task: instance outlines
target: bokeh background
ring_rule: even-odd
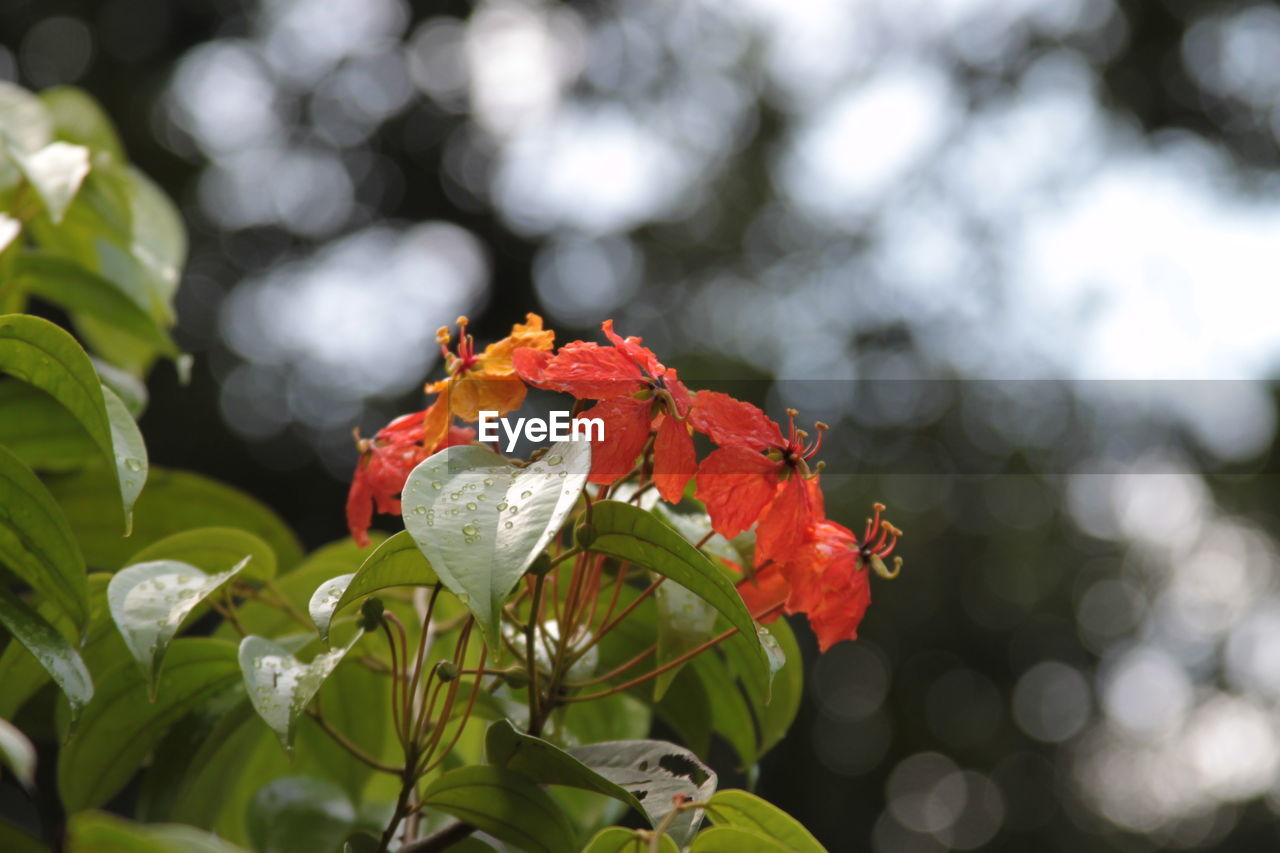
[[[763,762],[759,791],[802,819],[834,851],[1273,849],[1280,841],[1280,527],[1274,507],[1275,375],[1280,342],[1280,10],[1272,3],[1175,0],[638,0],[572,3],[531,0],[5,0],[0,5],[0,77],[34,88],[72,82],[94,93],[118,122],[132,158],[180,201],[192,235],[191,258],[178,299],[180,342],[199,358],[189,387],[159,367],[144,425],[154,463],[209,472],[267,499],[314,546],[343,535],[342,501],[355,454],[350,435],[421,405],[421,382],[438,364],[434,329],[468,312],[482,340],[536,309],[567,339],[593,335],[603,317],[644,338],[695,384],[735,382],[775,412],[791,404],[834,425],[825,449],[832,516],[853,523],[879,498],[905,531],[903,577],[877,586],[861,640],[819,657],[807,632],[809,695],[791,736]]]

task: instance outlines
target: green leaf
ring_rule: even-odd
[[[704,801],[716,790],[717,775],[686,748],[668,742],[653,740],[634,740],[597,743],[571,748],[568,752],[598,774],[631,792],[644,806],[651,823],[656,826],[673,810],[673,797],[681,795],[689,800]],[[682,847],[693,836],[702,820],[701,810],[691,808],[674,819],[668,831]]]
[[[0,421],[0,443],[32,469],[42,471],[71,471],[98,457],[98,449],[72,415],[48,394],[24,382],[4,378],[0,383],[0,409],[5,415]]]
[[[113,571],[127,564],[138,549],[180,532],[211,525],[238,528],[254,534],[269,544],[277,556],[280,571],[288,571],[302,559],[302,550],[296,538],[280,518],[264,504],[240,491],[194,473],[169,470],[152,470],[147,488],[137,503],[135,529],[129,539],[120,538],[118,530],[105,515],[113,484],[108,473],[101,470],[87,469],[75,474],[51,478],[48,486],[69,520],[88,564],[94,568]]]
[[[751,710],[742,691],[718,654],[711,652],[696,656],[690,663],[690,667],[701,682],[707,696],[711,723],[714,731],[722,735],[738,755],[741,763],[740,769],[749,769],[757,760],[757,735],[755,723]]]
[[[79,629],[85,625],[89,613],[85,577],[85,563],[76,545],[68,522],[46,487],[26,466],[4,447],[0,445],[0,563],[39,594],[55,602]]]
[[[697,594],[675,583],[664,583],[655,593],[658,618],[658,638],[655,663],[660,666],[678,658],[710,639],[717,615],[715,609]],[[680,670],[682,665],[661,673],[654,681],[654,699],[660,700]]]
[[[547,793],[520,773],[498,767],[474,765],[461,767],[444,774],[429,784],[423,793],[424,805],[450,814],[501,840],[533,853],[560,853],[573,849],[575,832],[566,815]]]
[[[733,669],[739,676],[755,715],[759,731],[759,745],[758,752],[761,756],[783,739],[789,730],[797,714],[803,697],[804,679],[803,659],[791,628],[785,619],[779,618],[766,629],[761,628],[761,638],[771,655],[771,660],[777,667],[771,678],[761,678],[754,664],[754,652],[735,635],[719,647]]]
[[[0,763],[9,767],[19,781],[28,792],[33,791],[36,762],[36,752],[33,745],[19,729],[7,720],[0,718]]]
[[[126,169],[129,202],[132,215],[132,238],[130,248],[132,255],[140,261],[155,281],[159,298],[167,305],[175,295],[187,253],[187,235],[181,216],[172,201],[153,181],[138,169],[130,166]]]
[[[112,617],[131,653],[146,677],[153,696],[167,647],[185,619],[198,604],[241,571],[252,559],[248,556],[226,571],[210,575],[191,565],[175,560],[158,560],[138,563],[125,568],[112,577],[107,592]]]
[[[74,314],[93,317],[170,358],[177,358],[180,353],[168,332],[140,305],[114,283],[69,258],[36,252],[27,252],[18,256],[14,265],[14,276],[19,287]]]
[[[245,853],[243,849],[192,827],[175,824],[143,825],[130,822],[115,816],[99,812],[87,812],[71,816],[68,831],[67,853],[170,853]]]
[[[26,154],[10,151],[10,158],[41,200],[48,215],[55,224],[61,222],[67,209],[90,170],[90,152],[86,147],[59,141],[55,141],[33,152]]]
[[[605,795],[624,803],[647,817],[644,807],[630,792],[602,776],[565,751],[542,739],[517,731],[508,720],[500,720],[490,726],[486,735],[486,754],[491,764],[520,772],[539,783],[572,787]]]
[[[51,322],[29,315],[2,315],[0,319],[0,370],[47,392],[65,407],[85,429],[103,454],[113,465],[125,516],[126,534],[131,523],[131,511],[146,479],[147,468],[145,453],[139,454],[142,444],[136,425],[116,396],[104,389],[85,352],[69,334]]]
[[[357,816],[356,807],[342,787],[327,779],[305,776],[288,776],[271,781],[259,790],[249,805],[247,819],[248,831],[255,853],[289,853],[337,851],[355,827]]]
[[[50,848],[33,836],[19,828],[5,821],[0,820],[0,849],[8,853],[50,853]]]
[[[418,465],[408,477],[402,496],[405,526],[444,585],[469,607],[483,631],[490,649],[500,649],[498,630],[503,603],[526,570],[550,542],[574,506],[585,485],[589,467],[590,443],[569,441],[553,445],[542,460],[522,468],[478,445],[454,446],[441,451]]]
[[[755,853],[788,853],[789,849],[766,835],[741,827],[714,827],[701,833],[695,838],[689,849],[691,853],[741,853],[746,850]]]
[[[706,811],[710,820],[718,826],[730,826],[749,830],[765,836],[782,846],[789,853],[826,853],[825,849],[802,824],[776,806],[746,791],[738,789],[728,789],[716,793],[708,803]]]
[[[317,587],[308,604],[308,614],[316,626],[322,639],[328,643],[330,626],[338,605],[350,583],[356,577],[355,573],[347,573],[327,580]]]
[[[250,699],[258,713],[277,735],[286,752],[292,750],[296,722],[324,683],[362,634],[358,632],[346,646],[316,655],[310,663],[304,664],[282,646],[265,638],[251,635],[242,640],[239,651],[239,663]]]
[[[53,121],[48,111],[38,98],[23,88],[7,81],[0,81],[0,143],[7,143],[10,149],[23,153],[33,152],[47,144],[53,137]],[[0,164],[5,159],[0,156]]]
[[[724,576],[724,571],[684,539],[679,532],[651,513],[618,501],[604,501],[593,505],[592,520],[598,534],[590,546],[592,551],[646,568],[670,579],[696,594],[713,607],[736,628],[757,653],[753,664],[766,678],[770,665],[769,657],[759,638],[756,626],[732,583]]]
[[[79,654],[60,632],[0,583],[0,623],[6,627],[15,640],[30,652],[60,688],[68,701],[73,721],[79,718],[81,711],[95,694],[89,672]]]
[[[434,570],[418,548],[409,531],[401,531],[382,542],[363,562],[333,609],[334,614],[367,595],[385,588],[397,586],[431,586],[440,582]]]
[[[229,527],[205,527],[181,532],[152,543],[141,549],[129,560],[130,564],[160,560],[179,560],[210,574],[224,572],[239,564],[247,562],[243,570],[243,577],[261,580],[270,580],[276,575],[276,556],[270,545],[257,536],[245,530]]]
[[[583,850],[582,853],[649,853],[651,848],[648,837],[637,831],[614,826],[606,828],[597,833]],[[661,838],[659,847],[660,853],[679,853],[679,848],[669,835],[664,834]]]
[[[117,159],[124,160],[125,153],[114,126],[95,99],[83,90],[73,86],[57,86],[40,91],[38,96],[53,120],[54,132],[57,138],[107,153]]]
[[[146,682],[133,660],[123,661],[104,676],[96,698],[85,709],[75,737],[64,747],[59,757],[58,782],[60,795],[68,813],[104,804],[124,786],[173,724],[204,702],[236,685],[240,677],[233,643],[207,638],[182,638],[171,643],[154,704],[148,700]]]

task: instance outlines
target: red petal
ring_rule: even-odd
[[[788,583],[776,566],[758,572],[751,578],[740,581],[736,587],[751,615],[767,625],[782,613],[781,605],[788,599]],[[770,615],[761,618],[766,613]]]
[[[639,368],[634,362],[620,351],[611,347],[602,347],[594,343],[577,341],[565,345],[542,368],[537,381],[530,382],[538,387],[568,393],[580,399],[607,399],[630,396],[646,387]]]
[[[589,482],[608,485],[632,471],[651,431],[650,404],[646,401],[640,401],[624,397],[599,403],[578,417],[583,418],[601,418],[603,422],[603,441],[592,443],[592,461]]]
[[[372,523],[373,503],[373,494],[366,479],[362,476],[364,465],[363,460],[357,462],[357,468],[353,476],[346,504],[346,518],[351,535],[358,547],[366,547],[369,543],[367,532]]]
[[[730,446],[718,449],[706,457],[698,468],[696,497],[705,504],[714,530],[727,538],[735,536],[755,523],[760,513],[773,497],[777,488],[777,465],[758,453],[743,447]]]
[[[656,436],[654,450],[654,483],[662,499],[671,503],[678,503],[682,498],[686,485],[696,472],[697,463],[693,440],[686,423],[668,415],[663,417]]]
[[[834,565],[823,578],[825,593],[821,602],[806,615],[818,639],[820,650],[824,652],[838,641],[856,639],[858,628],[871,602],[869,572],[865,569],[835,570]],[[836,565],[843,567],[854,566],[854,560],[850,557],[836,561]]]
[[[791,558],[794,551],[812,537],[814,525],[821,520],[822,507],[821,492],[815,480],[806,480],[794,473],[778,492],[760,518],[757,530],[756,564],[762,566],[771,561],[781,563]]]
[[[695,429],[706,434],[720,446],[739,445],[756,450],[764,450],[771,447],[782,447],[785,443],[779,427],[759,408],[720,392],[700,391],[695,395],[691,418]]]
[[[546,366],[551,360],[553,356],[549,351],[536,349],[529,347],[523,347],[515,350],[512,357],[513,366],[518,376],[528,383],[540,387],[540,383],[544,381],[544,373]]]
[[[607,337],[617,350],[621,351],[638,366],[655,378],[665,371],[664,367],[657,359],[655,354],[647,348],[641,345],[643,338],[635,337],[623,338],[613,331],[613,319],[603,321],[602,329]]]

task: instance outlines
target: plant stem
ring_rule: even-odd
[[[589,701],[618,693],[645,682],[680,665],[704,651],[720,643],[738,633],[738,629],[733,627],[647,673],[623,683],[597,693],[567,697],[562,700],[567,703]]]
[[[313,709],[309,709],[308,713],[314,719],[321,730],[355,758],[373,769],[395,775],[400,775],[404,773],[404,768],[385,764],[367,753],[330,724],[321,713]]]
[[[535,634],[540,618],[540,611],[545,575],[539,574],[535,579],[529,616],[525,626],[526,648],[526,667],[529,675],[528,696],[528,708],[531,733],[536,735],[541,726],[539,718],[538,670],[535,651]]]

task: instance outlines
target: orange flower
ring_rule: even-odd
[[[540,315],[528,313],[524,324],[515,324],[507,337],[493,343],[477,354],[473,337],[466,332],[467,317],[458,317],[459,335],[455,352],[449,349],[452,340],[448,327],[443,327],[436,333],[445,359],[447,378],[426,386],[426,392],[439,394],[446,400],[449,414],[470,422],[478,420],[480,411],[497,411],[504,414],[520,407],[526,396],[526,385],[516,374],[511,357],[517,348],[529,348],[536,351],[550,351],[554,340],[554,330],[544,330]],[[428,430],[424,443],[432,447],[447,434],[449,417],[429,419],[424,426]]]

